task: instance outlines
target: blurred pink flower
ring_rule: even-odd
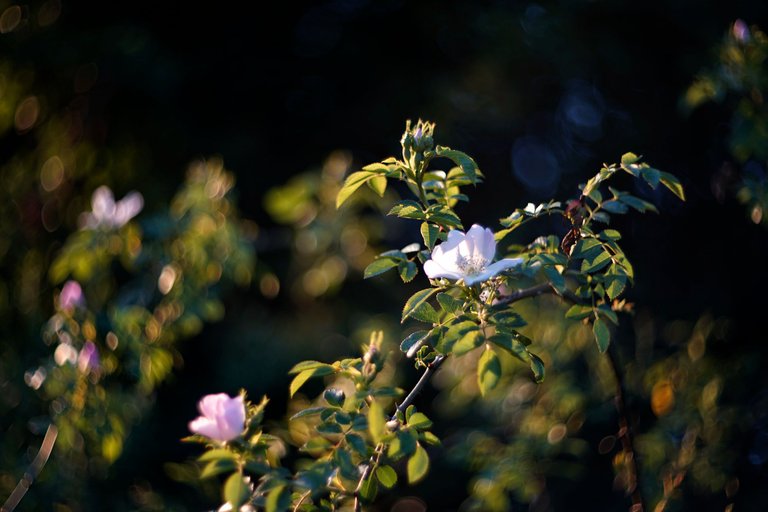
[[[109,187],[105,186],[101,186],[94,191],[92,198],[92,212],[87,212],[81,215],[80,224],[82,229],[91,229],[104,228],[111,229],[120,228],[139,213],[142,209],[144,204],[142,195],[138,192],[130,192],[122,199],[115,202],[113,193]]]
[[[69,280],[64,285],[59,296],[59,305],[60,309],[71,312],[76,307],[84,307],[85,302],[81,286],[77,281]]]
[[[459,280],[463,280],[465,284],[470,285],[487,280],[505,270],[519,265],[524,261],[520,258],[503,259],[495,263],[491,263],[495,256],[496,244],[493,233],[490,229],[474,224],[466,234],[457,230],[449,231],[447,240],[434,248],[430,259],[424,263],[424,271],[429,278],[445,278]]]
[[[734,38],[740,42],[745,43],[749,41],[750,37],[750,32],[747,24],[741,19],[737,19],[734,23],[732,27],[732,33]]]
[[[80,351],[77,359],[78,369],[83,373],[87,373],[98,372],[100,369],[100,358],[98,350],[95,344],[90,341],[86,341],[83,347]]]
[[[194,433],[202,435],[215,441],[224,442],[232,440],[243,432],[245,420],[245,408],[242,395],[230,398],[226,393],[205,395],[198,403],[198,409],[202,415],[189,423],[189,429]]]

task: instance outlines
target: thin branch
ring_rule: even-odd
[[[407,408],[412,404],[418,394],[422,391],[426,384],[445,360],[447,356],[440,354],[429,364],[419,380],[403,401],[396,409],[391,418],[394,419],[398,412],[404,413]],[[374,453],[366,464],[362,474],[353,493],[354,499],[354,512],[362,512],[362,506],[359,495],[363,484],[379,461],[384,447],[384,443],[379,443],[376,448]]]
[[[532,287],[518,290],[506,296],[499,298],[495,304],[496,305],[503,305],[513,303],[528,298],[536,297],[545,294],[555,294],[566,300],[576,303],[582,302],[574,293],[569,290],[565,290],[562,294],[553,287],[551,283],[543,283]]]
[[[447,356],[440,354],[427,366],[427,368],[419,380],[414,387],[406,397],[401,404],[399,404],[396,408],[395,414],[391,415],[393,420],[397,412],[405,413],[405,410],[412,404],[416,397],[422,390],[431,377],[437,370],[445,360]]]
[[[627,491],[631,494],[632,504],[629,512],[642,512],[646,509],[641,490],[641,479],[637,455],[634,446],[633,435],[631,431],[628,412],[625,400],[625,388],[623,375],[618,362],[614,347],[612,344],[606,353],[616,384],[615,406],[619,415],[619,428],[618,435],[621,441],[624,454],[629,463],[627,487]]]
[[[298,511],[300,507],[306,499],[308,497],[311,495],[312,490],[311,489],[304,493],[293,509],[293,512],[298,512]]]
[[[51,423],[47,430],[40,448],[37,454],[22,478],[18,483],[11,494],[0,508],[0,512],[11,512],[15,509],[45,465],[50,455],[57,437],[58,433],[56,426]]]

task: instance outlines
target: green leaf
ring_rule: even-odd
[[[303,385],[309,378],[328,375],[334,373],[334,368],[327,364],[326,366],[305,370],[296,375],[296,376],[292,381],[289,387],[290,397],[292,397]]]
[[[605,202],[601,204],[602,209],[611,213],[616,214],[623,214],[627,212],[628,208],[626,204],[617,200],[611,200]]]
[[[358,435],[353,433],[348,433],[346,437],[347,444],[356,452],[361,456],[365,458],[368,454],[367,446],[365,441],[362,437]]]
[[[575,245],[571,253],[571,258],[582,258],[586,257],[591,254],[597,252],[597,248],[601,245],[600,241],[594,238],[581,238]]]
[[[679,198],[685,202],[685,195],[684,190],[680,182],[674,175],[664,172],[660,172],[660,180],[662,184],[672,192]]]
[[[427,431],[421,433],[421,438],[427,443],[434,446],[439,446],[442,444],[441,443],[438,437],[434,434],[431,432]]]
[[[416,308],[416,310],[409,316],[412,318],[423,322],[435,324],[439,322],[439,315],[435,309],[431,304],[427,303],[423,303]]]
[[[477,328],[464,334],[453,346],[452,351],[455,356],[461,356],[479,347],[485,340],[483,333]]]
[[[229,451],[230,450],[219,448],[221,449],[216,449],[208,450],[197,459],[198,461],[203,462],[215,460],[220,459],[228,459],[235,460],[236,456],[233,452]]]
[[[407,318],[413,315],[418,309],[421,306],[434,294],[440,290],[436,288],[428,288],[419,291],[412,295],[407,301],[403,309],[401,321],[402,323]],[[434,311],[433,307],[431,311]]]
[[[376,468],[375,475],[376,477],[383,486],[387,488],[392,488],[397,482],[397,475],[393,468],[387,465],[383,465]]]
[[[278,512],[287,510],[290,505],[290,493],[284,484],[282,484],[273,488],[268,492],[265,507],[265,512]]]
[[[462,309],[464,305],[464,302],[446,293],[439,293],[437,296],[437,300],[443,310],[447,313],[454,315],[460,314]]]
[[[659,183],[660,179],[660,171],[656,169],[648,167],[645,167],[640,169],[641,176],[648,184],[652,189],[656,189]]]
[[[611,261],[610,255],[607,251],[603,250],[604,251],[598,252],[590,257],[585,257],[582,263],[581,268],[581,272],[585,273],[589,273],[594,272],[608,265]]]
[[[374,442],[377,444],[386,433],[386,419],[384,411],[377,401],[373,400],[370,405],[367,417],[368,417],[368,422],[369,432]]]
[[[466,177],[473,183],[477,182],[478,169],[477,165],[473,159],[468,155],[462,152],[445,147],[437,146],[435,152],[437,156],[448,158],[460,167]]]
[[[423,222],[420,229],[423,240],[425,245],[429,250],[433,249],[436,243],[439,238],[439,227],[429,223]]]
[[[606,292],[609,298],[612,300],[618,297],[622,293],[626,286],[627,282],[627,278],[622,275],[607,275],[606,278]]]
[[[435,347],[439,352],[446,354],[451,352],[455,343],[469,331],[478,329],[477,325],[474,321],[466,320],[454,322],[445,330],[443,335],[439,337]]]
[[[414,453],[416,446],[416,436],[413,431],[407,430],[401,430],[396,432],[395,438],[390,442],[388,450],[388,456],[394,460],[397,460],[404,456]]]
[[[393,206],[388,213],[388,215],[396,215],[403,218],[421,219],[422,220],[426,218],[425,214],[419,204],[412,200],[403,200]]]
[[[412,333],[405,338],[401,343],[400,348],[403,353],[407,353],[411,347],[422,340],[428,335],[428,331],[424,330],[419,330]]]
[[[651,203],[631,195],[625,194],[618,199],[623,203],[636,210],[642,213],[649,211],[653,212],[658,213],[657,207]]]
[[[290,419],[291,420],[299,419],[300,418],[314,415],[319,414],[327,409],[326,407],[312,407],[310,408],[304,409],[293,415]]]
[[[383,273],[393,268],[398,266],[398,262],[390,258],[383,257],[385,258],[377,258],[365,268],[364,273],[364,279],[367,279]]]
[[[368,171],[358,171],[349,175],[345,181],[337,196],[336,203],[336,208],[338,208],[364,183],[375,175],[375,173]]]
[[[620,324],[619,323],[618,316],[615,311],[614,311],[607,305],[600,305],[597,309],[597,313],[601,316],[607,319],[616,325]]]
[[[318,457],[325,454],[331,447],[331,443],[326,439],[322,437],[318,436],[313,436],[301,447],[301,451],[308,453],[313,456]]]
[[[375,500],[376,496],[378,492],[378,480],[374,478],[374,474],[370,474],[363,482],[363,484],[360,489],[360,494],[363,499],[370,502]]]
[[[333,368],[331,365],[317,361],[311,360],[307,360],[298,363],[289,370],[287,374],[296,374],[307,370],[311,370],[319,368],[326,368],[330,370],[327,374],[333,373]]]
[[[386,190],[387,184],[387,180],[385,176],[381,175],[378,175],[373,177],[367,181],[367,185],[373,190],[382,198]]]
[[[599,351],[603,353],[607,350],[610,343],[610,331],[607,325],[601,318],[597,318],[594,322],[593,327],[593,331]]]
[[[417,274],[418,270],[415,263],[411,261],[401,261],[398,265],[398,271],[401,278],[403,282],[408,282],[412,281]]]
[[[530,353],[530,367],[532,371],[534,376],[534,380],[538,383],[544,382],[545,374],[545,366],[542,360],[536,354]]]
[[[630,152],[623,154],[621,158],[621,163],[625,165],[630,165],[635,163],[639,161],[640,157],[631,152]]]
[[[506,350],[518,359],[527,364],[530,364],[530,354],[527,349],[525,344],[519,338],[519,337],[506,332],[498,332],[489,339],[489,341]]]
[[[571,319],[578,320],[591,316],[593,311],[592,307],[590,306],[576,304],[572,306],[567,310],[565,314],[565,318]]]
[[[236,510],[248,499],[249,493],[248,487],[244,484],[243,475],[239,472],[238,472],[231,475],[226,481],[223,490],[223,494],[224,500],[232,505],[234,510]]]
[[[409,484],[414,484],[421,480],[427,473],[429,468],[429,457],[425,449],[417,442],[415,452],[409,459],[407,463],[407,475]]]
[[[479,360],[477,369],[478,379],[478,384],[482,395],[485,396],[498,384],[501,374],[501,366],[500,361],[494,350],[488,345]]]
[[[601,239],[606,241],[610,240],[615,241],[621,239],[621,234],[617,230],[611,229],[606,229],[597,236]]]
[[[219,458],[219,459],[213,460],[206,465],[201,472],[200,477],[202,479],[208,478],[219,474],[232,471],[236,469],[237,465],[234,459]]]
[[[558,292],[562,293],[565,288],[565,277],[555,268],[551,266],[545,266],[543,269],[545,274],[550,282]]]
[[[462,227],[461,220],[455,214],[450,211],[439,211],[437,212],[429,213],[427,218],[431,221],[444,227],[461,229]]]
[[[416,429],[421,430],[428,428],[432,425],[432,421],[424,414],[420,412],[414,412],[407,420],[407,425]]]

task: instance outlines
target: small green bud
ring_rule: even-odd
[[[345,399],[345,394],[342,390],[334,388],[329,388],[325,390],[323,395],[325,400],[332,406],[339,407],[343,406]]]

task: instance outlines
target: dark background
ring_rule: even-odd
[[[671,194],[621,182],[657,205],[663,214],[620,221],[626,251],[634,262],[638,285],[629,296],[659,321],[695,318],[703,312],[731,318],[731,338],[719,349],[725,359],[736,353],[752,353],[758,362],[766,361],[764,325],[768,231],[753,223],[731,192],[717,199],[712,184],[724,164],[732,162],[726,142],[731,114],[724,105],[707,104],[687,115],[680,106],[682,95],[697,73],[716,61],[715,48],[736,18],[768,29],[768,4],[757,1],[581,2],[339,1],[302,4],[298,2],[251,3],[215,2],[197,5],[166,2],[65,2],[58,22],[46,31],[21,37],[6,46],[12,59],[38,69],[37,79],[62,106],[72,99],[71,77],[83,64],[96,63],[99,77],[89,92],[87,131],[94,142],[107,147],[132,146],[143,165],[123,181],[125,189],[141,189],[150,209],[167,200],[182,179],[189,160],[217,154],[237,176],[241,212],[267,230],[272,224],[261,206],[264,191],[321,162],[333,149],[348,149],[360,165],[396,153],[405,118],[437,121],[437,142],[471,153],[488,179],[460,212],[467,221],[489,225],[529,201],[573,196],[576,185],[629,150],[642,155],[655,166],[682,179],[688,200],[681,204]],[[274,397],[274,416],[282,414],[288,380],[285,372],[293,362],[318,356],[275,348],[262,342],[274,334],[259,324],[272,312],[302,319],[302,311],[288,311],[286,302],[265,303],[252,292],[243,292],[228,304],[229,323],[211,326],[184,347],[185,369],[159,392],[157,405],[133,434],[109,481],[96,485],[95,503],[125,498],[126,483],[139,479],[195,510],[202,498],[166,478],[161,464],[193,455],[194,450],[178,444],[199,396],[215,387],[234,393],[240,386]],[[417,490],[434,510],[447,510],[463,499],[463,486],[432,481]],[[763,466],[747,463],[752,441],[746,438],[740,449],[744,495],[766,483]],[[573,510],[564,503],[586,502],[600,485],[610,486],[610,466],[595,469],[595,486],[568,490],[556,510]],[[757,370],[749,383],[734,375],[728,390],[742,397],[764,389],[765,374]],[[371,306],[394,312],[399,304],[378,305],[368,297]],[[264,254],[262,259],[279,267],[279,255]],[[316,353],[349,353],[350,345]],[[233,340],[226,349],[210,350],[224,339]],[[265,358],[275,358],[268,368],[254,366]],[[238,351],[250,352],[235,364]]]

